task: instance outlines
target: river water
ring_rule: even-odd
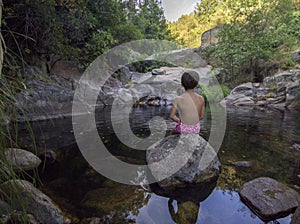
[[[286,184],[300,192],[300,152],[293,148],[293,144],[300,142],[300,119],[299,112],[294,111],[262,110],[247,108],[226,108],[226,131],[222,144],[218,152],[218,156],[222,166],[222,171],[214,189],[203,196],[201,200],[191,201],[189,197],[190,192],[186,192],[186,199],[172,199],[153,191],[143,184],[143,178],[137,179],[141,184],[136,186],[121,184],[110,180],[97,173],[86,161],[78,148],[74,137],[71,118],[59,119],[31,123],[32,129],[36,137],[38,151],[51,150],[56,151],[57,157],[55,162],[46,162],[39,171],[42,184],[40,188],[54,200],[64,211],[72,216],[73,223],[89,218],[107,223],[172,223],[179,222],[209,224],[257,224],[265,223],[251,211],[240,199],[238,191],[244,183],[257,177],[268,176]],[[96,120],[99,136],[111,153],[119,159],[132,164],[145,164],[145,151],[131,149],[124,144],[115,136],[111,121],[111,107],[105,107],[96,109]],[[150,133],[148,121],[153,117],[158,116],[166,120],[167,128],[166,136],[170,133],[175,123],[168,119],[169,107],[164,105],[159,107],[139,107],[132,109],[129,118],[132,131],[137,137],[147,137]],[[219,125],[211,120],[211,108],[207,107],[205,119],[201,123],[201,135],[208,140],[212,127]],[[20,145],[26,148],[32,147],[25,126],[19,125],[19,133]],[[287,224],[291,221],[291,215],[277,220],[273,223]],[[250,163],[250,167],[237,166],[232,163],[245,160]],[[200,190],[199,195],[206,194]],[[225,111],[220,107],[220,113]],[[87,133],[90,130],[82,130]]]

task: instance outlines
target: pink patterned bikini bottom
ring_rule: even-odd
[[[192,125],[188,125],[181,123],[181,122],[180,120],[176,126],[175,125],[174,131],[177,133],[195,134],[198,134],[200,131],[200,122],[199,122],[196,124]]]

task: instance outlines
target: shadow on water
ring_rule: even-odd
[[[72,120],[68,118],[49,121],[33,122],[32,127],[35,134],[39,151],[51,150],[56,153],[56,161],[48,162],[39,170],[43,184],[40,188],[52,197],[54,201],[68,213],[77,218],[72,219],[75,223],[86,218],[97,217],[103,222],[114,223],[175,223],[182,219],[189,223],[219,224],[223,223],[234,224],[259,224],[263,222],[242,203],[237,192],[245,182],[260,176],[268,176],[287,184],[299,191],[300,179],[300,152],[293,148],[293,144],[300,140],[300,119],[299,112],[285,111],[262,111],[254,109],[227,108],[227,125],[225,137],[218,154],[220,160],[222,164],[222,172],[217,182],[199,189],[185,189],[177,195],[168,195],[156,188],[149,189],[144,186],[134,186],[121,184],[111,181],[99,174],[86,162],[77,146],[72,129]],[[134,164],[145,164],[145,151],[132,149],[120,142],[114,132],[111,122],[111,112],[109,107],[97,108],[96,119],[99,136],[111,153],[119,159]],[[166,120],[168,136],[175,124],[168,119],[169,107],[139,107],[132,110],[130,116],[130,126],[135,136],[146,137],[150,135],[148,121],[155,116],[160,116]],[[25,128],[20,123],[19,145],[31,150],[31,143]],[[212,125],[210,118],[210,113],[207,109],[206,118],[201,123],[201,135],[208,139]],[[290,216],[277,220],[280,224],[290,223]],[[82,130],[86,133],[90,130]]]

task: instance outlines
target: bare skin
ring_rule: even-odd
[[[173,121],[177,122],[181,120],[182,123],[188,125],[192,125],[196,124],[201,120],[204,118],[205,102],[203,97],[198,94],[194,92],[194,89],[187,89],[186,92],[181,95],[176,97],[173,103],[170,113],[170,117]],[[177,110],[178,110],[180,117],[180,118],[176,116],[176,114]]]

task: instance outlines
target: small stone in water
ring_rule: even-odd
[[[251,163],[248,161],[235,161],[237,162],[232,162],[232,166],[233,165],[237,167],[251,167]]]

